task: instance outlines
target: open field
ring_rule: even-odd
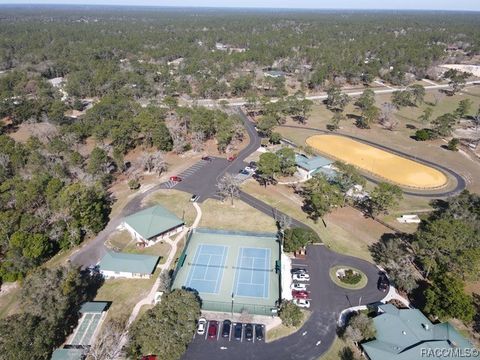
[[[113,302],[108,313],[108,318],[125,318],[129,316],[136,303],[146,296],[149,292],[159,274],[159,270],[157,269],[150,279],[114,279],[106,280],[105,282],[99,290],[94,300],[97,301],[108,301]]]
[[[161,205],[172,212],[177,216],[182,219],[183,218],[187,226],[190,226],[193,222],[196,216],[196,212],[190,200],[191,196],[190,194],[172,189],[167,190],[165,189],[161,189],[149,196],[144,200],[144,206],[146,207],[151,206],[157,204]]]
[[[318,233],[323,243],[331,249],[340,253],[357,257],[372,262],[371,254],[368,249],[369,246],[379,240],[383,234],[391,232],[390,229],[369,218],[365,218],[362,213],[350,207],[340,208],[325,216],[326,228],[321,220],[316,223],[305,214],[301,208],[302,204],[301,198],[294,194],[292,189],[284,185],[270,186],[265,188],[253,181],[249,181],[243,185],[243,190],[270,205],[292,217],[309,225]]]
[[[325,155],[342,161],[355,166],[376,176],[397,184],[401,186],[424,189],[434,189],[443,187],[447,182],[447,177],[438,170],[374,147],[345,137],[334,135],[314,135],[306,140],[307,144]]]
[[[229,199],[224,202],[212,199],[207,199],[204,203],[200,204],[202,211],[202,218],[198,227],[232,230],[268,232],[276,232],[277,230],[274,220],[270,217],[255,209],[238,199],[234,199],[233,207]]]

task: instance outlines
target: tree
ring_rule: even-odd
[[[398,124],[398,120],[394,119],[393,116],[397,109],[393,104],[389,103],[383,103],[381,109],[379,118],[380,122],[386,129],[390,130],[394,130],[394,129]]]
[[[87,167],[87,171],[92,175],[104,174],[108,171],[107,168],[109,164],[108,156],[105,150],[98,147],[95,147],[91,152],[89,161]]]
[[[269,141],[272,144],[280,144],[280,143],[282,139],[283,138],[281,134],[276,132],[273,132],[270,134]]]
[[[155,172],[159,175],[168,170],[168,165],[164,157],[164,154],[160,151],[152,153],[146,153],[142,155],[141,161],[143,169],[149,172]]]
[[[309,215],[315,221],[322,217],[336,207],[341,206],[344,202],[344,197],[338,185],[329,183],[323,175],[319,174],[314,176],[306,182],[302,190],[302,196],[304,200],[304,209]]]
[[[339,171],[337,175],[336,180],[337,184],[339,185],[342,192],[345,193],[349,190],[355,185],[361,185],[363,188],[366,184],[366,180],[354,166],[340,161],[336,161],[334,165]]]
[[[135,358],[143,354],[156,354],[159,358],[167,360],[176,360],[181,358],[192,338],[196,329],[196,322],[200,314],[200,301],[198,297],[195,293],[181,289],[175,289],[173,292],[162,295],[162,301],[143,315],[134,323],[129,332],[130,336],[130,341],[128,347],[130,355]]]
[[[277,151],[276,154],[277,155],[279,159],[280,171],[283,175],[292,175],[295,173],[296,169],[295,157],[295,153],[293,149],[286,147]]]
[[[102,327],[100,332],[97,336],[93,345],[89,348],[88,355],[90,357],[94,360],[115,360],[121,356],[123,349],[118,345],[123,342],[125,337],[127,336],[125,322],[117,319],[110,319],[105,322]]]
[[[369,211],[372,216],[376,216],[381,213],[387,213],[390,208],[397,206],[399,201],[403,198],[403,192],[399,186],[384,182],[380,182],[377,186],[372,192],[370,196],[369,205]]]
[[[416,141],[426,141],[431,139],[435,137],[432,130],[428,129],[421,129],[416,131],[414,136]]]
[[[362,341],[374,338],[376,334],[376,330],[372,318],[368,317],[365,313],[361,312],[356,314],[355,314],[349,319],[348,324],[345,330],[344,337],[351,340],[357,344]]]
[[[285,252],[291,252],[296,251],[308,244],[317,242],[320,240],[317,234],[309,229],[296,227],[298,228],[294,228],[286,229],[284,233],[284,240],[283,244]]]
[[[361,128],[370,128],[370,124],[377,120],[380,114],[380,109],[373,105],[369,107],[362,110],[362,113],[360,118],[357,123],[357,126]]]
[[[346,107],[350,101],[350,97],[346,94],[342,93],[340,87],[335,85],[331,85],[327,91],[327,97],[326,104],[328,109],[335,112],[343,112]]]
[[[372,89],[367,89],[363,91],[363,92],[355,102],[354,104],[361,110],[364,110],[374,106],[375,101],[374,97],[375,95]]]
[[[50,106],[48,113],[48,116],[51,121],[56,124],[62,124],[65,118],[64,114],[67,109],[65,105],[62,101],[56,100],[58,101],[53,101]]]
[[[303,315],[301,309],[290,301],[283,301],[280,308],[279,312],[279,316],[282,321],[282,324],[288,327],[297,327],[301,324],[303,319]]]
[[[469,112],[470,111],[473,104],[473,102],[469,99],[464,99],[460,101],[456,110],[454,111],[454,115],[458,118],[460,119],[465,117]]]
[[[410,86],[406,89],[412,94],[411,98],[412,96],[413,103],[417,106],[422,103],[424,102],[425,92],[426,94],[425,87],[419,84],[414,84]]]
[[[457,119],[454,115],[450,113],[445,114],[438,117],[431,123],[435,126],[433,126],[433,130],[440,136],[450,136],[453,130],[454,125],[457,123]]]
[[[471,322],[475,313],[472,297],[464,293],[464,284],[460,279],[453,275],[447,274],[442,274],[435,278],[432,284],[425,292],[425,304],[424,311],[428,314],[438,317],[442,320],[447,320],[451,318],[457,318],[465,322]]]
[[[233,207],[233,201],[234,197],[238,197],[239,195],[240,182],[233,174],[227,173],[221,178],[217,184],[217,191],[222,198],[227,198],[228,196],[231,200],[231,204]]]
[[[270,136],[274,127],[278,125],[278,123],[275,117],[269,115],[265,115],[260,118],[260,119],[257,124],[257,128],[260,133],[265,136]]]
[[[329,125],[327,125],[327,128],[332,131],[339,129],[339,125],[340,121],[344,120],[345,118],[344,114],[341,112],[337,111],[335,112],[334,112]]]
[[[261,176],[265,178],[275,178],[276,174],[281,171],[280,160],[277,154],[272,153],[268,152],[260,155],[258,166],[258,171]]]
[[[412,105],[412,94],[411,92],[406,90],[402,91],[401,90],[397,90],[392,93],[392,97],[391,102],[399,109],[402,107],[404,107]]]
[[[453,138],[448,142],[447,146],[448,150],[454,151],[458,151],[458,147],[460,143],[459,139],[455,138]]]
[[[449,80],[449,85],[451,88],[451,94],[453,95],[460,91],[464,88],[466,84],[466,80],[469,76],[470,74],[465,72],[461,72],[455,69],[449,69],[443,74],[443,78]]]
[[[426,107],[423,112],[422,115],[417,119],[420,121],[424,124],[428,124],[430,121],[431,117],[433,113],[433,109],[430,107]]]

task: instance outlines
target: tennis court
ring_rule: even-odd
[[[227,246],[207,244],[199,244],[192,263],[187,263],[191,267],[187,278],[186,287],[195,289],[200,292],[205,293],[215,294],[219,292],[221,282],[228,250]]]
[[[262,315],[272,315],[272,309],[276,310],[276,306],[281,294],[280,283],[280,246],[276,234],[218,230],[197,228],[189,234],[185,248],[179,258],[173,277],[173,289],[180,288],[195,289],[202,300],[202,309],[213,311],[257,314]]]
[[[239,252],[237,262],[233,292],[235,296],[263,298],[268,298],[269,293],[268,289],[269,279],[269,275],[272,270],[270,266],[270,249],[262,248],[245,248],[241,247]]]
[[[79,323],[69,341],[66,343],[70,345],[86,346],[91,345],[95,341],[94,336],[97,330],[100,326],[103,319],[103,317],[108,306],[108,302],[87,302],[82,304],[80,311],[82,315],[79,320]]]

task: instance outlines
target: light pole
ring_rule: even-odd
[[[234,298],[234,294],[232,291],[231,298],[232,299],[231,306],[231,315],[233,318],[233,314]]]

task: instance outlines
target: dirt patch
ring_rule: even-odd
[[[48,139],[58,134],[58,129],[52,124],[43,122],[41,123],[23,123],[19,125],[16,131],[9,134],[9,136],[17,142],[26,143],[31,136],[37,136],[43,143],[47,143]]]

